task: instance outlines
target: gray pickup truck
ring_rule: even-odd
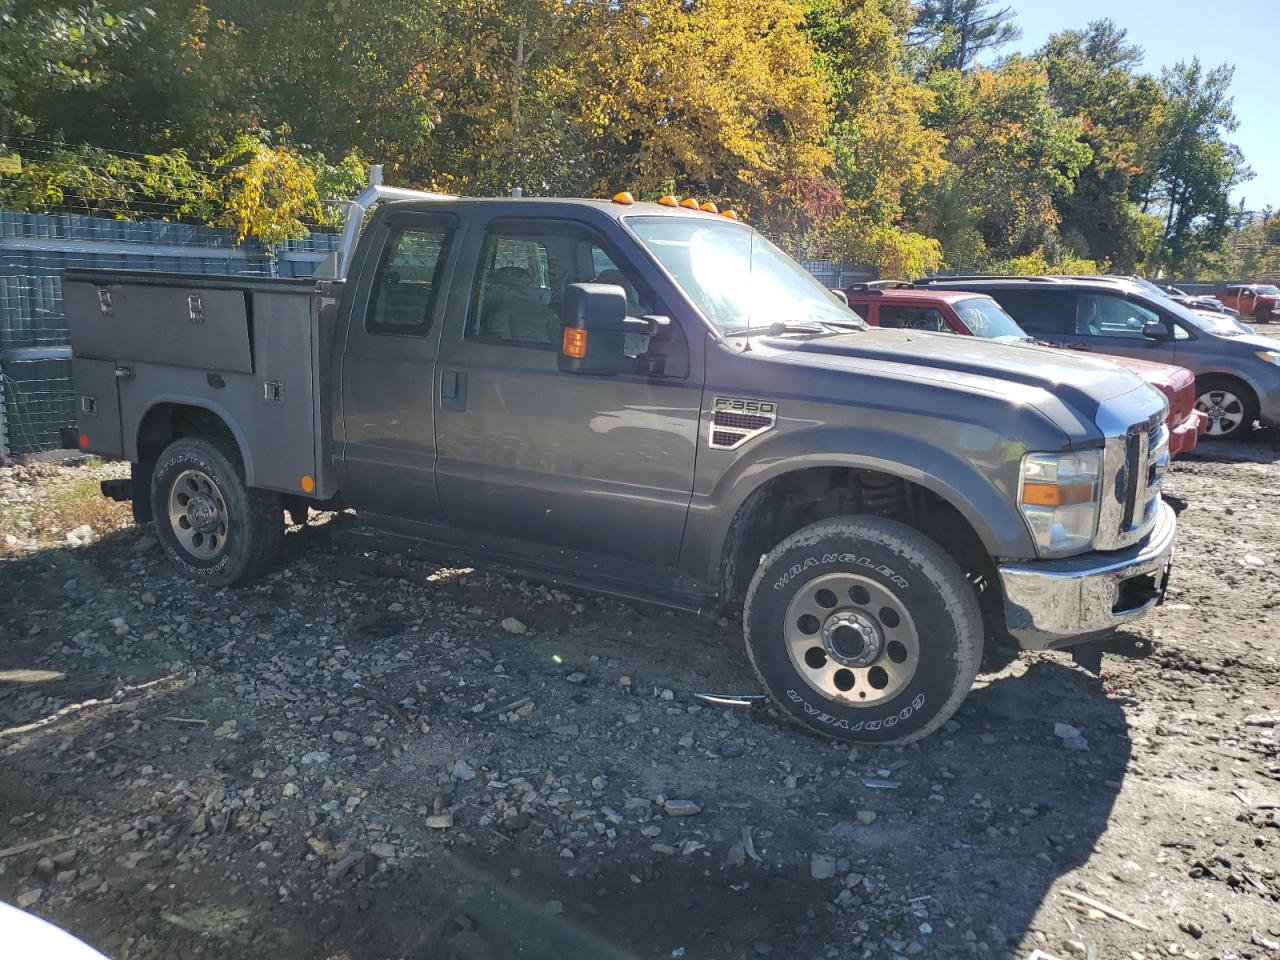
[[[354,511],[344,538],[711,615],[742,613],[747,653],[779,710],[809,728],[843,740],[902,744],[935,730],[959,707],[977,671],[985,639],[1013,637],[1027,649],[1059,649],[1095,639],[1147,611],[1164,596],[1177,522],[1159,492],[1168,460],[1164,398],[1112,363],[1052,350],[867,327],[840,300],[750,227],[716,212],[660,202],[452,198],[372,186],[354,203],[330,279],[301,281],[69,270],[63,286],[74,354],[80,448],[133,463],[132,479],[104,491],[129,500],[184,575],[215,587],[245,583],[268,569],[283,535],[284,512],[302,520],[309,509]]]

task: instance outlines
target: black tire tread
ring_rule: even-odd
[[[175,450],[185,447],[202,456],[207,456],[210,450],[226,462],[249,509],[246,525],[246,534],[250,545],[246,561],[225,577],[211,578],[208,582],[221,586],[239,586],[254,581],[269,571],[279,554],[283,539],[284,531],[282,502],[279,494],[246,486],[242,457],[232,437],[216,434],[203,434],[199,436],[181,437],[170,444],[159,457],[161,463],[172,455]],[[155,520],[157,525],[164,522],[163,513],[157,509]]]
[[[923,727],[900,738],[879,742],[877,746],[904,745],[924,738],[942,726],[956,711],[969,692],[977,675],[983,654],[984,628],[978,599],[957,563],[941,546],[913,527],[888,518],[850,515],[831,518],[813,523],[786,537],[761,559],[748,588],[743,618],[744,638],[748,659],[756,676],[778,710],[790,722],[804,729],[838,740],[795,717],[775,695],[756,661],[750,634],[750,610],[755,594],[767,571],[783,555],[796,546],[828,537],[869,540],[902,554],[930,573],[930,578],[943,595],[943,603],[956,620],[960,640],[959,665],[953,686],[943,706]]]

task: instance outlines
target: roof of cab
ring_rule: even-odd
[[[846,291],[846,296],[850,303],[857,302],[900,302],[923,301],[954,303],[958,301],[978,298],[993,299],[987,294],[964,290],[924,287],[926,288],[896,288],[877,290],[858,290],[850,289]]]
[[[384,204],[385,208],[433,210],[470,206],[509,206],[513,211],[541,209],[547,212],[566,212],[572,209],[589,208],[614,219],[635,215],[681,217],[693,220],[736,223],[742,224],[741,220],[724,216],[723,212],[717,213],[677,206],[673,207],[652,202],[638,201],[628,204],[619,203],[606,199],[533,197],[469,197],[460,196],[436,199],[390,201]]]

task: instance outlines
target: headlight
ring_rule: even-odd
[[[1275,365],[1280,366],[1280,352],[1268,351],[1256,352],[1257,357],[1262,360]]]
[[[1099,505],[1099,480],[1101,465],[1101,451],[1093,450],[1076,453],[1056,454],[1028,454],[1023,458],[1019,496],[1020,508],[1029,525],[1039,553],[1043,557],[1059,556],[1083,551],[1091,546],[1096,530]]]

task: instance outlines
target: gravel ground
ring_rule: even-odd
[[[493,576],[343,548],[322,521],[291,530],[279,568],[258,587],[216,592],[177,578],[149,533],[129,523],[127,508],[85,494],[121,465],[0,469],[0,849],[0,895],[58,923],[115,958],[509,958],[980,957],[1255,958],[1280,958],[1280,757],[1277,745],[1280,433],[1215,446],[1176,466],[1166,486],[1184,524],[1168,603],[1110,643],[1101,680],[1074,667],[1066,655],[990,656],[974,692],[945,731],[907,749],[851,749],[809,737],[764,708],[710,708],[692,698],[698,690],[755,692],[737,628]]]

